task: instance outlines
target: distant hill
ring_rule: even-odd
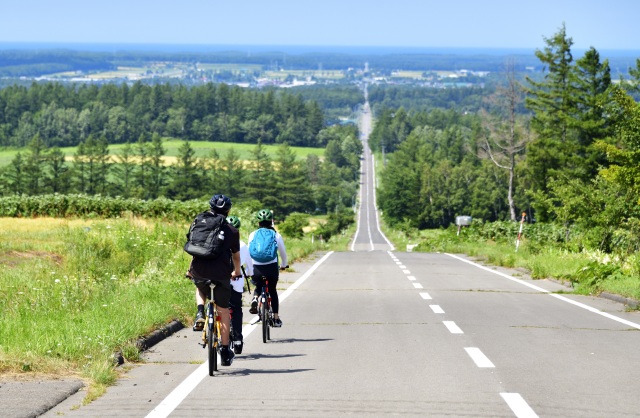
[[[462,70],[498,72],[503,70],[506,58],[514,59],[517,71],[543,70],[541,65],[531,49],[458,48],[344,47],[321,46],[189,45],[128,44],[38,44],[0,43],[0,77],[36,76],[67,71],[108,71],[120,66],[142,65],[147,62],[222,63],[262,65],[265,70],[269,68],[285,68],[295,70],[308,70],[321,68],[325,70],[344,70],[348,68],[364,68],[365,64],[378,71],[407,70],[428,71]],[[601,51],[601,57],[609,59],[612,72],[626,74],[627,68],[635,66],[635,59],[640,56],[640,51],[619,51]],[[573,55],[577,59],[582,55],[582,51],[576,50]]]

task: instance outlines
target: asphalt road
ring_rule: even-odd
[[[359,123],[359,127],[364,148],[363,155],[361,161],[361,171],[357,218],[357,229],[351,244],[351,251],[394,250],[392,243],[381,233],[379,221],[380,215],[375,203],[376,201],[376,177],[374,159],[368,145],[368,137],[372,129],[372,117],[368,102],[366,102]]]
[[[285,326],[272,332],[272,340],[265,345],[249,323],[245,327],[245,352],[211,378],[207,373],[204,350],[197,344],[199,335],[186,328],[158,344],[145,357],[146,363],[132,368],[125,377],[92,404],[74,408],[81,401],[82,391],[48,412],[44,417],[189,417],[206,415],[299,417],[304,416],[476,416],[623,417],[640,415],[638,372],[640,368],[640,312],[626,312],[623,304],[604,299],[566,294],[567,289],[550,281],[531,281],[519,272],[483,267],[457,255],[394,252],[379,229],[373,197],[374,183],[371,156],[365,151],[358,230],[351,251],[322,254],[307,263],[293,265],[297,272],[283,275],[281,315]],[[252,318],[245,307],[245,320]]]
[[[424,416],[544,416],[571,417],[638,416],[639,333],[640,313],[624,311],[624,305],[603,299],[553,293],[564,288],[548,281],[533,281],[470,264],[451,255],[366,251],[328,253],[310,273],[297,275],[307,279],[284,299],[281,310],[285,326],[272,332],[273,340],[264,345],[257,330],[247,335],[245,352],[215,376],[209,377],[202,363],[206,355],[197,344],[198,334],[186,329],[159,344],[147,356],[147,363],[132,369],[120,382],[94,403],[71,411],[74,399],[44,415],[79,417],[189,417],[206,413],[244,416],[257,413],[263,416],[405,415]]]

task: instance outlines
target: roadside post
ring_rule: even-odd
[[[516,247],[515,251],[517,252],[519,247],[523,230],[524,221],[525,221],[526,214],[527,213],[523,212],[520,224],[519,231],[517,237],[516,243]]]

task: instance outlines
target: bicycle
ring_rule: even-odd
[[[209,369],[209,375],[213,377],[214,371],[218,371],[217,356],[221,341],[221,319],[218,313],[216,303],[215,305],[214,291],[215,283],[209,283],[210,289],[210,298],[206,308],[205,317],[205,324],[202,333],[202,347],[208,349],[207,354]]]
[[[264,343],[271,339],[270,336],[270,328],[274,327],[274,315],[271,304],[271,296],[268,289],[269,285],[268,278],[262,275],[263,284],[260,296],[258,300],[258,311],[259,321],[262,322],[262,338]],[[279,269],[283,271],[290,266],[283,266]]]
[[[260,297],[259,296],[258,311],[259,319],[262,323],[262,335],[263,343],[266,343],[270,338],[270,329],[273,325],[273,311],[271,305],[271,298],[270,294],[268,290],[268,279],[263,276],[262,278],[264,283]]]
[[[211,291],[205,314],[205,324],[202,333],[202,347],[208,349],[207,354],[209,370],[209,375],[214,377],[214,372],[218,370],[218,356],[222,342],[221,335],[221,318],[218,312],[216,303],[215,302],[214,291],[215,283],[209,283]],[[230,324],[229,350],[234,350],[234,342],[232,338],[233,334],[233,330]],[[230,316],[232,313],[230,309]]]

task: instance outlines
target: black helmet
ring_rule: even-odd
[[[217,212],[228,212],[232,205],[231,199],[223,194],[216,194],[211,198],[209,202],[211,209]]]
[[[273,213],[268,209],[263,209],[259,211],[258,211],[256,215],[256,219],[260,222],[267,221],[272,221],[273,217]]]
[[[239,229],[241,225],[241,222],[239,218],[235,216],[230,216],[226,218],[229,223],[230,224],[237,229]]]

